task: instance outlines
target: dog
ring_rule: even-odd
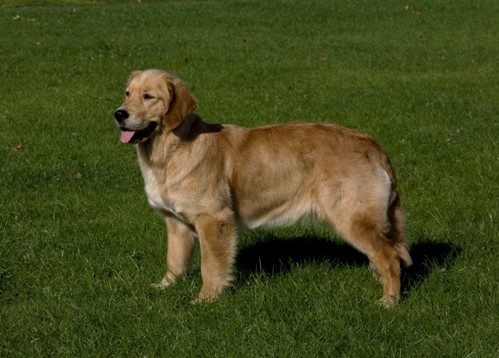
[[[234,125],[209,124],[194,113],[198,102],[184,83],[176,76],[160,70],[134,71],[129,78],[123,103],[113,115],[121,133],[120,142],[135,144],[149,204],[164,217],[167,228],[167,272],[157,287],[167,287],[188,273],[197,240],[200,246],[202,286],[196,301],[212,301],[233,281],[232,270],[236,255],[236,242],[238,230],[287,225],[292,224],[302,218],[312,215],[328,224],[348,243],[367,256],[383,286],[383,296],[377,302],[380,306],[389,307],[397,303],[400,297],[401,268],[411,265],[404,213],[396,186],[396,177],[388,156],[379,144],[371,137],[335,124],[299,123],[268,125],[249,129]]]

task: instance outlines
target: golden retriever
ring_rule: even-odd
[[[232,125],[209,124],[193,113],[198,102],[181,80],[172,74],[158,70],[132,72],[126,88],[124,102],[114,114],[116,122],[120,129],[122,142],[136,144],[140,168],[143,174],[148,201],[164,218],[167,228],[167,273],[157,287],[167,287],[189,271],[196,241],[200,243],[202,287],[196,301],[213,300],[232,282],[231,274],[236,254],[236,239],[238,230],[277,225],[289,225],[306,216],[313,215],[330,225],[346,241],[368,257],[383,286],[383,296],[377,303],[387,308],[398,302],[400,295],[401,264],[408,267],[411,263],[406,236],[404,215],[396,188],[396,177],[387,155],[375,140],[356,131],[333,124],[313,124],[301,123],[264,126],[250,129]]]

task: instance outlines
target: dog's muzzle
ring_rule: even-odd
[[[144,129],[136,130],[130,129],[126,127],[125,122],[129,117],[129,113],[123,109],[118,109],[114,114],[115,119],[121,130],[120,141],[123,143],[128,143],[133,144],[141,142],[147,139],[154,131],[159,123],[154,122],[150,122]]]

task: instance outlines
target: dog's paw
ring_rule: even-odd
[[[202,298],[201,298],[198,296],[197,298],[191,301],[190,300],[190,304],[195,305],[206,304],[213,303],[216,299],[216,297]]]
[[[174,284],[176,282],[167,277],[165,277],[158,283],[153,283],[152,282],[151,287],[158,289],[164,289]]]
[[[384,296],[380,299],[376,301],[376,305],[377,305],[386,309],[391,308],[397,305],[399,301],[400,300],[396,297],[392,296],[387,295],[389,296]]]
[[[198,297],[196,298],[195,299],[190,301],[190,304],[193,305],[198,305],[204,303],[205,303],[207,302],[203,300]]]
[[[164,289],[170,285],[166,285],[161,282],[159,283],[151,283],[150,287],[157,289]]]

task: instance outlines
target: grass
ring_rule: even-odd
[[[496,1],[352,1],[134,1],[6,1],[0,5],[0,251],[0,356],[12,356],[332,356],[497,357],[499,333],[498,179],[499,47],[499,6]],[[248,126],[298,119],[309,121],[334,121],[375,135],[387,149],[397,169],[413,247],[414,267],[404,275],[404,297],[397,309],[383,310],[373,304],[382,292],[368,270],[366,260],[322,226],[311,222],[289,228],[243,233],[240,238],[235,287],[214,304],[193,306],[188,303],[200,289],[199,261],[192,277],[163,292],[149,287],[164,274],[165,231],[160,218],[148,207],[133,148],[119,144],[112,114],[121,101],[123,86],[130,71],[153,67],[167,69],[185,79],[200,101],[198,113],[209,121],[234,123]]]

